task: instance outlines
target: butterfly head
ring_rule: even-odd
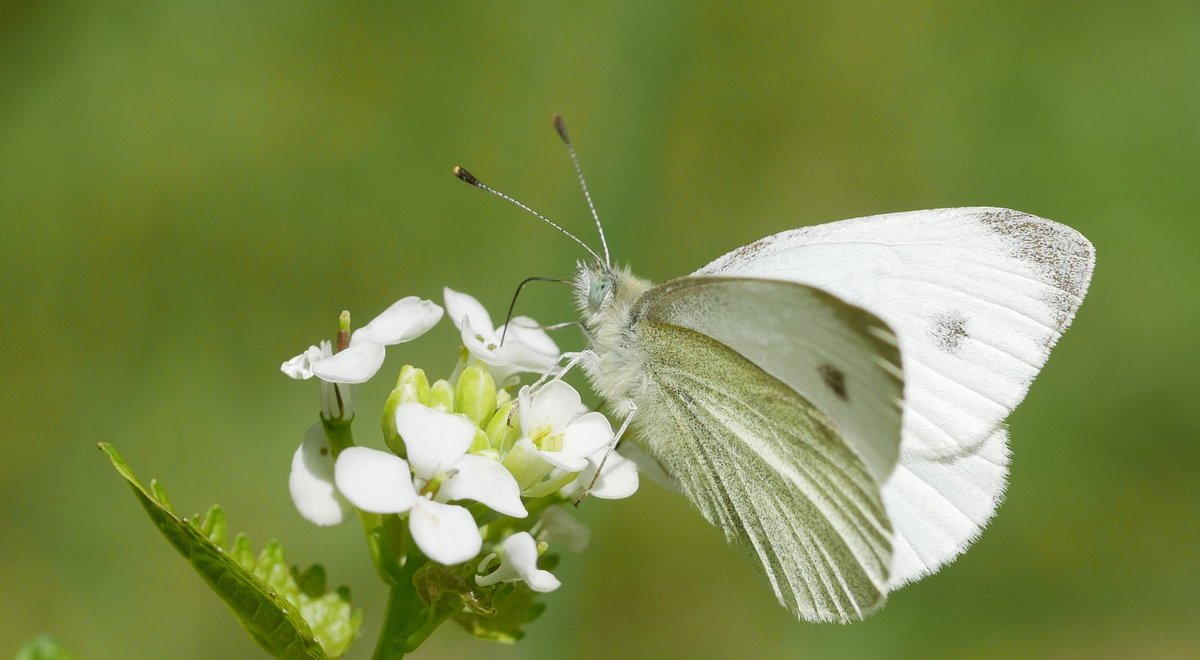
[[[579,263],[573,282],[577,307],[589,332],[610,317],[628,314],[629,307],[650,286],[649,282],[635,276],[626,268],[612,268],[599,261]]]

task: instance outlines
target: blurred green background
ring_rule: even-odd
[[[476,294],[498,315],[522,276],[569,274],[581,251],[545,226],[453,179],[448,169],[457,162],[593,240],[588,215],[549,117],[566,115],[618,257],[655,281],[685,273],[736,246],[786,228],[879,212],[977,204],[1017,207],[1075,226],[1097,245],[1099,261],[1089,300],[1011,423],[1015,459],[1006,502],[975,548],[936,576],[902,590],[873,619],[851,626],[797,624],[686,502],[649,484],[632,500],[583,506],[595,538],[584,557],[566,556],[548,613],[517,647],[491,646],[447,625],[414,657],[1183,657],[1200,655],[1200,449],[1198,445],[1200,278],[1200,5],[1193,3],[848,3],[832,7],[712,2],[597,3],[25,2],[0,4],[0,340],[6,349],[0,496],[0,654],[44,630],[89,659],[258,657],[257,649],[215,597],[160,538],[94,444],[114,441],[141,477],[159,476],[184,512],[224,503],[233,528],[284,540],[291,562],[322,561],[368,613],[355,657],[368,657],[384,602],[354,525],[317,530],[295,514],[285,488],[290,456],[317,411],[317,385],[286,380],[277,364],[329,332],[343,307],[364,320],[405,294],[439,298],[443,284]],[[403,361],[447,372],[456,339],[446,323],[425,340],[393,350],[383,376],[361,390],[361,408],[378,407]],[[522,298],[522,309],[542,321],[568,320],[573,313],[565,292],[546,286]],[[359,436],[374,439],[374,419],[359,419]]]

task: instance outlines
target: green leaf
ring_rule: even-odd
[[[49,635],[40,635],[24,644],[17,652],[14,660],[76,660],[76,656],[68,651]]]
[[[466,600],[466,609],[454,615],[454,620],[467,631],[479,638],[495,642],[511,644],[523,638],[525,626],[540,617],[546,607],[545,603],[536,601],[538,594],[522,582],[496,585],[493,589],[481,589],[472,594],[475,598]]]
[[[140,483],[115,449],[108,442],[98,445],[126,481],[155,526],[229,607],[252,637],[268,652],[280,658],[315,660],[340,656],[357,636],[362,620],[362,611],[351,609],[348,589],[325,593],[324,568],[313,566],[303,572],[287,567],[281,545],[276,541],[269,542],[260,555],[255,557],[247,537],[239,533],[228,552],[223,547],[227,534],[225,516],[219,506],[212,507],[201,521],[179,517],[170,506],[163,488],[155,481],[149,490]]]

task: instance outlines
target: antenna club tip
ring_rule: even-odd
[[[553,121],[556,131],[564,143],[569,143],[570,141],[566,126],[561,114],[554,114]]]
[[[459,179],[473,186],[479,187],[482,183],[476,177],[463,167],[456,165],[452,169],[453,175]]]

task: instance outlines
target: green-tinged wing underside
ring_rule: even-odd
[[[848,621],[862,618],[885,601],[891,548],[891,531],[877,482],[863,461],[840,436],[830,419],[800,394],[724,344],[691,329],[644,318],[635,325],[646,352],[647,387],[638,401],[639,428],[648,448],[656,455],[708,521],[722,529],[727,540],[762,569],[781,604],[798,616],[809,621]]]
[[[819,289],[797,283],[746,277],[690,277],[674,279],[653,288],[639,300],[639,319],[687,328],[725,345],[803,397],[830,420],[844,442],[862,459],[870,474],[882,485],[892,473],[898,459],[902,422],[902,375],[896,337],[888,326],[875,315]]]

